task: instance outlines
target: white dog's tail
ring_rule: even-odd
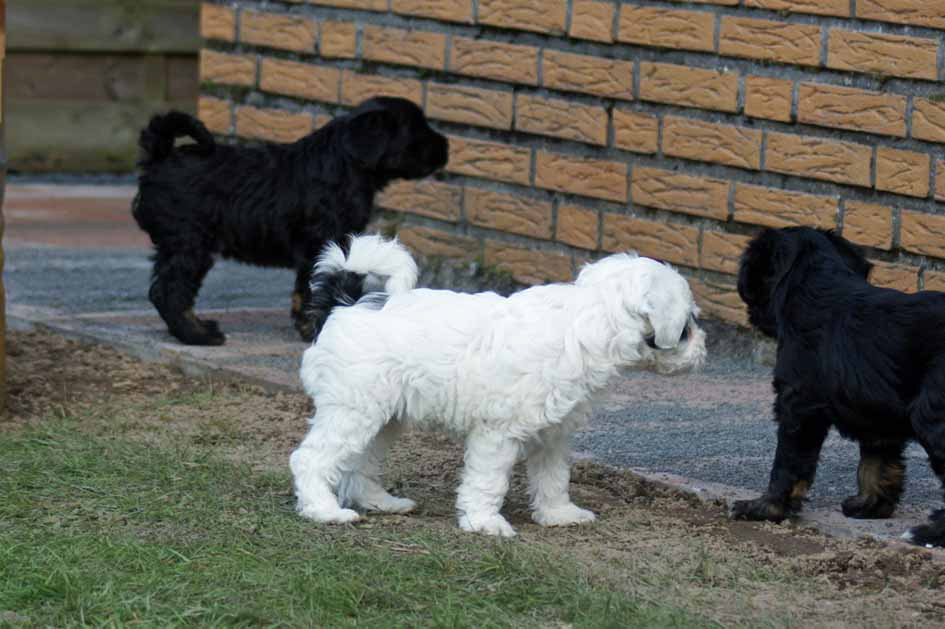
[[[377,234],[351,237],[347,252],[334,241],[326,246],[316,262],[310,285],[312,296],[305,313],[311,318],[315,339],[332,311],[336,306],[350,306],[362,301],[380,307],[387,301],[388,296],[408,291],[415,287],[418,274],[417,265],[406,248],[395,239],[385,239]]]

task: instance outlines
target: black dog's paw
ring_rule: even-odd
[[[847,517],[859,519],[885,519],[891,517],[896,507],[894,503],[877,496],[862,496],[858,495],[848,497],[842,502],[841,506],[843,514]]]
[[[781,504],[770,500],[765,496],[752,500],[734,501],[731,510],[731,518],[738,520],[769,521],[777,523],[783,521],[787,516],[785,507]]]
[[[939,508],[941,509],[930,510],[929,517],[930,521],[935,522],[941,521],[945,520],[945,508]]]
[[[219,346],[225,343],[226,337],[218,328],[212,331],[202,326],[198,327],[190,326],[178,328],[172,328],[171,333],[185,345],[204,346]]]
[[[914,527],[902,535],[902,539],[916,545],[931,548],[936,547],[940,548],[945,547],[945,519],[932,520],[929,524]]]
[[[218,330],[215,333],[205,332],[187,334],[186,336],[182,335],[177,337],[186,345],[205,346],[220,346],[225,344],[226,338],[223,333]]]
[[[219,323],[215,320],[200,319],[199,321],[205,330],[208,335],[215,336],[224,336],[220,329]]]

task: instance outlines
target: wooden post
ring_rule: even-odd
[[[2,246],[2,240],[4,229],[4,220],[2,211],[5,186],[6,162],[6,153],[4,139],[5,122],[4,117],[4,106],[5,96],[3,87],[3,69],[6,47],[6,0],[0,0],[0,413],[6,413],[7,390],[6,375],[6,342],[5,291],[3,280],[4,252]]]

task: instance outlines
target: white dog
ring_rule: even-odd
[[[329,245],[316,265],[312,294],[321,296],[318,325],[324,324],[314,344],[303,354],[301,381],[318,406],[309,432],[290,460],[301,515],[320,522],[349,522],[359,519],[359,513],[342,505],[392,513],[406,513],[415,507],[414,501],[390,495],[381,485],[380,472],[384,451],[403,425],[441,429],[465,438],[465,464],[456,502],[461,529],[506,537],[516,533],[500,513],[514,464],[522,454],[526,458],[534,520],[547,527],[593,521],[596,515],[570,502],[568,443],[570,434],[585,423],[593,398],[621,368],[644,368],[665,374],[700,366],[705,357],[705,334],[693,320],[698,313],[687,282],[668,265],[630,254],[616,254],[584,267],[575,283],[533,287],[506,298],[493,293],[463,294],[445,290],[414,289],[418,268],[402,245],[373,235],[353,238],[347,257],[338,245]],[[380,276],[385,292],[362,295]]]

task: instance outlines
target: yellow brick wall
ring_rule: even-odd
[[[200,117],[221,136],[292,141],[371,95],[388,94],[412,99],[451,140],[451,156],[446,172],[428,181],[395,184],[380,197],[380,206],[404,214],[399,236],[412,248],[425,254],[480,261],[503,268],[525,283],[569,279],[578,266],[607,252],[630,249],[671,262],[687,275],[707,314],[744,324],[744,310],[733,288],[740,250],[760,226],[813,225],[836,229],[866,248],[877,265],[873,282],[910,291],[945,288],[945,0],[360,0],[219,0],[203,3]]]

